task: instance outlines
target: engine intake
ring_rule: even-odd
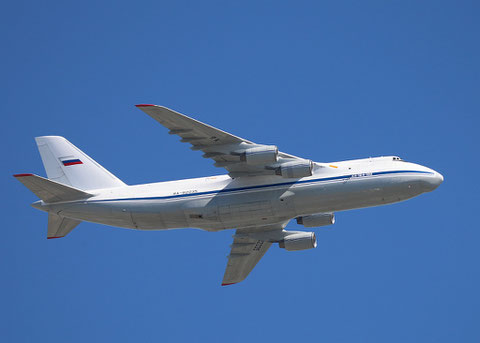
[[[284,249],[288,251],[295,251],[316,248],[317,244],[316,237],[313,232],[299,232],[287,236],[281,241],[279,243],[279,247]]]
[[[331,225],[335,223],[335,217],[333,213],[318,213],[320,214],[316,214],[305,216],[299,217],[296,219],[298,224],[302,225],[309,228],[322,226]]]
[[[244,151],[244,152],[240,154],[240,160],[247,163],[251,165],[262,164],[268,164],[277,162],[278,156],[278,148],[275,146],[262,146],[248,149]]]
[[[305,160],[301,161],[295,161],[283,163],[282,165],[275,170],[275,173],[285,178],[299,178],[311,176],[313,173],[313,162],[310,160]]]

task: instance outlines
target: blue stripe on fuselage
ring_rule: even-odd
[[[432,174],[431,172],[423,171],[407,170],[399,171],[388,171],[368,173],[362,173],[324,178],[287,182],[261,185],[232,188],[201,192],[164,196],[129,198],[114,199],[94,200],[88,202],[126,201],[139,200],[153,200],[168,199],[190,197],[202,195],[217,194],[235,192],[239,191],[259,189],[272,187],[287,186],[296,184],[300,184],[321,182],[325,182],[344,179],[349,179],[353,177],[372,176],[403,173],[409,173]]]

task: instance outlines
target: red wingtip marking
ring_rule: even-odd
[[[138,104],[134,106],[139,107],[146,107],[151,106],[155,106],[157,105],[149,104]]]
[[[54,237],[47,237],[47,239],[52,239],[61,238],[65,236],[56,236]]]
[[[17,177],[22,177],[29,176],[33,176],[33,174],[29,173],[25,173],[23,174],[15,174],[12,176]]]
[[[222,286],[226,286],[235,284],[237,283],[222,283]]]

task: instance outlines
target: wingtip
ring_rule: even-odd
[[[237,283],[222,283],[221,286],[226,286],[235,284]]]
[[[151,104],[138,104],[134,106],[139,107],[144,107],[155,106],[157,105]]]
[[[62,238],[65,236],[55,236],[51,237],[47,237],[47,239],[53,239]]]
[[[16,178],[21,177],[32,176],[35,174],[28,173],[25,173],[21,174],[15,174],[12,176]]]

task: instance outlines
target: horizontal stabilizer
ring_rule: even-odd
[[[55,214],[50,213],[48,219],[48,228],[47,239],[60,238],[65,236],[73,230],[81,221],[64,217],[59,216]]]
[[[69,201],[88,198],[94,196],[91,194],[80,190],[33,174],[17,174],[13,176],[22,183],[42,200],[47,203]]]

